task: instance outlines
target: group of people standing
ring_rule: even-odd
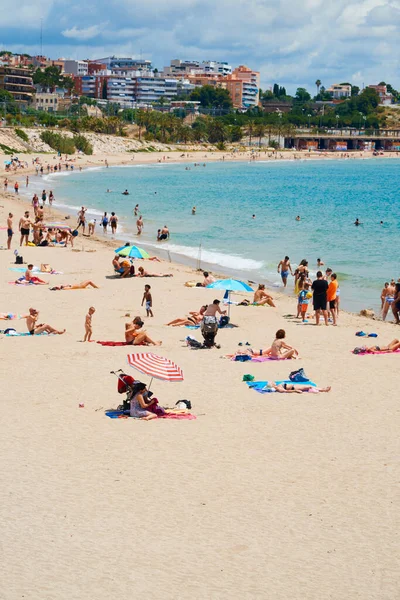
[[[327,326],[329,322],[330,317],[332,321],[332,324],[336,326],[339,312],[340,291],[336,273],[333,273],[332,268],[327,268],[324,274],[320,269],[324,264],[321,259],[317,259],[317,269],[316,278],[313,282],[309,277],[308,262],[305,258],[302,260],[297,268],[293,272],[289,257],[285,255],[285,258],[279,262],[277,269],[281,276],[284,287],[286,287],[289,273],[294,277],[294,291],[298,299],[297,314],[297,318],[301,316],[303,322],[307,322],[307,313],[311,299],[315,313],[316,325],[320,324],[321,314]]]
[[[388,313],[391,309],[395,319],[396,324],[400,324],[400,278],[397,282],[393,279],[389,282],[385,282],[384,287],[381,293],[381,302],[382,318],[385,322]]]

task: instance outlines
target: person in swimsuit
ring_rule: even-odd
[[[293,277],[293,274],[289,258],[288,256],[284,256],[286,257],[278,263],[277,272],[281,274],[281,278],[284,286],[285,288],[287,284],[287,280],[290,270],[290,272]]]
[[[193,311],[189,312],[189,316],[185,318],[178,318],[166,324],[167,326],[171,326],[175,327],[180,326],[194,326],[199,324],[203,319],[203,314],[207,309],[207,305],[201,307],[200,312]]]
[[[143,229],[144,223],[143,225],[143,220],[142,215],[140,215],[136,222],[137,230],[137,235],[141,235]]]
[[[400,340],[398,339],[394,339],[386,346],[379,346],[365,347],[365,353],[377,353],[386,352],[388,353],[395,352],[400,349]]]
[[[57,286],[50,288],[51,291],[68,290],[72,290],[85,289],[88,287],[90,287],[98,289],[98,286],[91,281],[89,279],[78,284],[71,285],[69,284],[65,285]]]
[[[150,273],[146,271],[145,271],[143,267],[139,267],[137,276],[140,277],[171,277],[174,275],[172,274],[164,274]]]
[[[146,409],[151,406],[155,403],[155,399],[149,399],[147,395],[147,388],[145,384],[141,382],[137,382],[133,387],[132,398],[130,402],[130,416],[144,420],[150,420],[158,417],[154,412],[151,412]]]
[[[170,237],[170,233],[168,228],[165,224],[161,231],[159,239],[159,241],[163,241],[169,239]]]
[[[86,211],[85,207],[82,206],[80,211],[78,213],[78,221],[77,228],[78,230],[81,225],[82,227],[83,234],[85,233],[86,221]]]
[[[265,285],[263,284],[259,284],[258,288],[254,294],[253,300],[253,304],[259,306],[261,306],[267,304],[272,307],[273,307],[277,306],[274,304],[272,296],[265,292]]]
[[[154,317],[154,315],[152,311],[152,295],[150,291],[151,290],[151,286],[147,284],[146,284],[144,289],[145,289],[142,300],[141,307],[145,302],[145,306],[146,312],[147,317]]]
[[[11,243],[13,235],[13,224],[12,220],[13,218],[13,214],[10,212],[7,219],[7,248],[10,249],[11,247]]]
[[[396,325],[400,323],[400,282],[395,283],[395,293],[394,300],[392,306],[392,311],[395,318]]]
[[[313,386],[305,384],[291,384],[287,383],[279,384],[271,383],[272,388],[277,392],[282,393],[299,393],[301,394],[306,392],[311,393],[320,393],[329,392],[332,388],[329,386],[325,388],[320,388]]]
[[[111,215],[110,219],[110,223],[112,234],[113,236],[116,232],[117,228],[118,218],[115,214],[115,212],[112,212]]]
[[[125,341],[130,345],[162,345],[162,341],[155,342],[147,335],[145,331],[140,331],[144,324],[140,317],[135,317],[132,323],[125,323]]]
[[[108,212],[104,212],[103,218],[102,219],[103,233],[107,233],[108,220],[107,213]]]
[[[298,357],[298,351],[291,346],[287,345],[284,341],[286,334],[283,329],[279,329],[276,333],[276,337],[271,346],[271,347],[265,350],[260,350],[259,354],[252,352],[253,356],[268,356],[272,359],[278,360],[279,359],[294,359]]]
[[[26,322],[27,328],[31,336],[32,335],[37,335],[44,332],[49,333],[57,334],[61,335],[61,334],[65,333],[65,329],[61,330],[57,330],[47,324],[36,324],[39,316],[39,312],[33,308],[29,308],[29,314],[26,318]]]
[[[30,227],[32,223],[29,217],[29,213],[27,210],[24,214],[24,216],[20,219],[19,224],[19,228],[21,236],[20,241],[20,245],[21,247],[25,238],[25,245],[28,245],[29,238],[30,232]]]
[[[386,296],[387,294],[387,289],[389,286],[389,282],[385,282],[384,287],[381,292],[381,297],[380,295],[381,301],[381,310],[383,310],[384,305]]]
[[[392,306],[394,302],[395,294],[396,290],[395,285],[394,283],[390,282],[387,287],[386,290],[385,300],[382,311],[382,319],[384,322],[386,318],[389,310]]]

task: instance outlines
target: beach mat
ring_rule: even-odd
[[[28,332],[16,332],[14,333],[8,333],[4,335],[7,337],[23,337],[27,336],[31,337],[35,337],[43,335],[52,335],[45,332],[44,332],[37,334],[32,335]]]
[[[259,393],[263,394],[268,393],[276,393],[271,390],[265,389],[269,382],[267,381],[259,381],[255,382],[245,382],[251,390],[252,388]],[[283,380],[281,381],[274,381],[275,385],[286,384],[293,384],[297,383],[290,380]],[[316,387],[315,383],[311,381],[301,382],[302,384],[311,386]]]
[[[118,342],[110,341],[99,341],[95,342],[103,346],[110,346],[114,347],[117,346],[121,346],[134,345],[132,344],[127,342],[123,342],[117,341]]]
[[[379,351],[371,353],[372,352],[364,352],[354,353],[352,350],[351,353],[357,356],[364,356],[369,355],[367,356],[381,355],[385,354],[386,355],[394,354],[398,354],[400,353],[400,349],[399,349],[395,351]]]
[[[197,416],[187,413],[180,414],[167,414],[157,417],[157,419],[182,420],[195,420]],[[105,415],[112,419],[125,418],[136,418],[134,417],[130,417],[130,415],[125,413],[121,410],[109,410],[105,412]]]
[[[271,361],[274,362],[285,360],[294,360],[287,358],[275,358],[268,356],[252,356],[244,354],[239,354],[237,355],[226,355],[226,358],[230,358],[231,361],[238,362],[257,362],[259,363]],[[244,357],[242,358],[237,359],[237,357]]]

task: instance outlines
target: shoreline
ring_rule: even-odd
[[[293,292],[286,289],[263,276],[252,275],[247,272],[228,267],[222,267],[215,263],[211,263],[201,259],[198,267],[199,259],[171,250],[146,239],[139,240],[134,231],[121,232],[114,238],[108,238],[101,233],[99,223],[97,223],[97,233],[93,238],[108,247],[118,246],[126,243],[128,237],[133,240],[132,244],[139,243],[150,252],[168,262],[189,267],[195,273],[200,270],[212,271],[217,277],[233,277],[250,281],[255,278],[266,285],[271,293],[296,301],[296,297]],[[109,167],[131,167],[149,164],[159,164],[162,156],[168,156],[168,153],[157,153],[142,153],[139,160],[124,161],[123,158],[130,153],[105,158],[99,157],[93,162],[93,156],[79,156],[75,158],[75,167],[73,171],[68,170],[60,173],[44,173],[43,177],[50,175],[55,175],[57,179],[77,173],[76,165],[82,170],[99,169],[104,170],[108,167],[103,163],[107,160]],[[273,162],[289,161],[287,157],[266,159],[262,157],[255,161],[246,160],[246,153],[250,156],[251,152],[241,153],[241,156],[221,152],[202,158],[213,159],[209,162],[222,162],[222,156],[227,157],[226,162]],[[71,218],[71,222],[76,218],[75,209],[66,205],[61,208],[56,203],[50,211],[47,205],[45,212],[45,219],[50,213],[53,219],[57,214],[60,220],[64,221],[66,212]],[[11,173],[8,181],[20,180],[21,199],[25,194],[25,175],[35,173],[35,167],[29,164],[28,168],[23,173]],[[173,157],[180,159],[162,163],[171,165],[176,164],[191,164],[195,160],[202,157],[193,156],[193,152],[187,156]],[[390,156],[374,157],[371,152],[362,153],[361,158],[358,152],[350,157],[354,160],[389,158],[400,158],[395,151]],[[326,157],[315,153],[306,153],[299,152],[295,154],[305,162],[312,160],[325,160]],[[350,160],[341,156],[329,155],[326,159],[345,160]],[[359,314],[359,310],[345,310],[350,314]],[[380,321],[380,316],[377,312],[374,319]],[[14,193],[10,191],[8,197],[15,197]],[[82,160],[85,164],[77,164],[77,160]],[[367,305],[361,309],[371,309]],[[76,242],[83,238],[82,233]],[[49,157],[48,153],[40,156]],[[0,198],[5,194],[0,191]],[[31,204],[27,198],[26,203]],[[41,177],[34,181],[40,181]],[[25,195],[29,197],[29,192]]]

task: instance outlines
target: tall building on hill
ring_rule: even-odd
[[[32,73],[29,69],[6,66],[0,66],[0,88],[7,91],[12,94],[15,100],[20,103],[31,103],[35,90],[32,79]]]
[[[91,62],[105,65],[105,68],[109,70],[121,68],[126,68],[133,69],[139,71],[152,71],[152,64],[150,60],[144,59],[137,59],[126,57],[122,57],[111,56],[103,58],[97,59],[90,61]]]

